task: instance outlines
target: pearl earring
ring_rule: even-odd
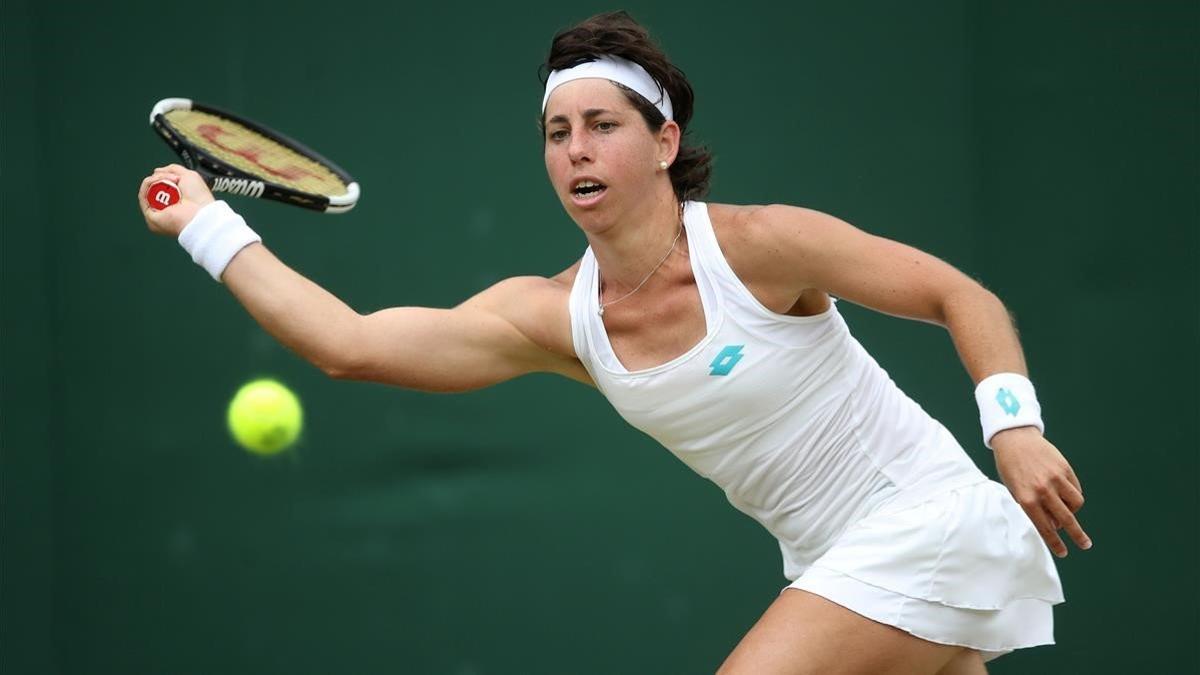
[[[660,160],[659,165],[660,170],[667,170],[669,165],[668,165],[667,161],[663,160]]]

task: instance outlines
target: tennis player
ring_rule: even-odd
[[[278,260],[238,215],[211,195],[199,176],[177,165],[159,168],[142,183],[139,202],[151,231],[173,237],[275,337],[333,377],[385,383],[426,391],[469,391],[533,372],[552,372],[597,387],[624,418],[723,488],[732,504],[761,523],[778,539],[788,585],[727,658],[720,673],[879,673],[961,675],[985,672],[984,662],[1014,649],[1053,643],[1052,607],[1064,598],[1051,553],[1067,556],[1060,529],[1084,550],[1092,545],[1074,515],[1084,502],[1079,481],[1061,453],[1044,436],[1039,406],[1010,317],[998,297],[946,263],[914,248],[865,233],[831,215],[793,206],[741,206],[705,203],[710,155],[685,141],[694,95],[685,77],[626,13],[595,16],[553,38],[542,105],[545,166],[555,192],[590,244],[579,260],[553,278],[519,277],[503,280],[452,309],[402,307],[361,315]],[[984,435],[1005,485],[987,479],[946,429],[903,393],[849,332],[837,308],[838,299],[947,328],[975,387]],[[161,177],[178,182],[184,200],[161,212],[147,208],[146,186]]]

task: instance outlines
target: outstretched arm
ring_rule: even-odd
[[[999,298],[963,273],[938,258],[901,243],[868,234],[832,216],[812,210],[785,206],[771,206],[760,209],[748,224],[753,234],[771,250],[780,281],[799,291],[815,287],[860,305],[896,316],[937,324],[947,328],[967,371],[976,384],[991,374],[1006,372],[1028,375],[1025,360],[1011,317]],[[1043,437],[1037,426],[1001,430],[991,441],[1000,475],[1054,553],[1064,557],[1068,551],[1056,531],[1061,528],[1084,550],[1092,545],[1074,515],[1084,503],[1080,482],[1060,451]]]
[[[335,378],[377,382],[430,392],[454,392],[478,389],[532,372],[554,372],[586,382],[586,373],[574,358],[557,352],[546,325],[554,321],[555,282],[538,276],[505,279],[454,308],[394,307],[362,316],[324,289],[286,266],[261,244],[251,244],[233,259],[221,280],[266,331]]]
[[[562,335],[566,326],[566,302],[556,281],[530,276],[504,280],[453,309],[398,307],[363,316],[327,291],[288,267],[259,242],[240,249],[221,273],[221,280],[259,324],[277,340],[333,377],[371,381],[428,391],[461,391],[480,388],[530,372],[553,372],[585,382],[591,382]],[[138,201],[151,230],[176,238],[200,209],[214,201],[200,176],[177,165],[159,168],[142,182]],[[149,210],[145,197],[148,184],[165,176],[177,182],[184,197],[180,203],[162,211]]]

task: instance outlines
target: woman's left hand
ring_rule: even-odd
[[[1074,515],[1083,505],[1084,499],[1079,481],[1068,462],[1055,446],[1045,439],[1036,427],[1021,427],[998,432],[991,439],[998,471],[1004,483],[1028,515],[1052,552],[1059,557],[1066,557],[1068,550],[1057,532],[1064,528],[1070,537],[1082,550],[1091,549],[1092,543],[1081,527]]]

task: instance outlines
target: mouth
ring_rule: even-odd
[[[573,199],[578,205],[587,205],[598,201],[607,191],[607,186],[599,182],[588,179],[581,179],[574,183],[570,191]]]

